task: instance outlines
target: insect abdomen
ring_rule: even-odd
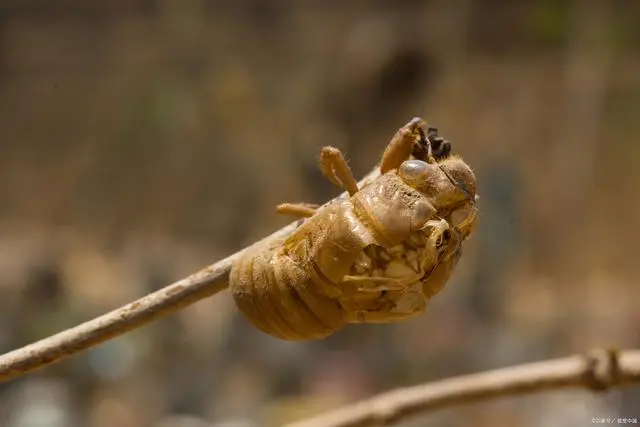
[[[319,287],[313,282],[310,266],[301,265],[299,256],[292,257],[284,253],[283,246],[271,244],[261,247],[257,247],[241,259],[231,272],[230,281],[232,294],[239,309],[256,326],[264,332],[282,339],[295,340],[321,339],[331,334],[346,324],[342,309],[337,300],[318,292]]]

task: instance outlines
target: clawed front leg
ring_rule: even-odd
[[[354,321],[358,323],[387,323],[402,320],[422,312],[426,309],[427,299],[420,286],[403,286],[401,289],[388,291],[382,294],[374,300],[370,300],[364,304],[359,304],[355,301],[353,307],[355,315]],[[365,295],[362,291],[358,295]]]
[[[462,239],[458,231],[454,229],[450,240],[434,266],[428,276],[423,279],[422,284],[422,288],[424,295],[430,298],[440,292],[444,287],[452,275],[455,268],[462,254],[462,247],[461,243]]]
[[[442,219],[435,219],[427,221],[421,230],[425,231],[429,231],[429,236],[428,243],[430,247],[440,247],[450,236],[450,231],[451,227],[446,220],[441,218]]]
[[[343,279],[343,283],[352,287],[356,293],[376,293],[386,291],[402,291],[408,284],[415,283],[421,279],[418,275],[399,278],[383,277],[346,275]]]
[[[389,171],[398,168],[403,162],[409,158],[416,142],[421,137],[422,127],[426,124],[423,119],[416,117],[409,122],[397,131],[389,143],[383,154],[380,169],[382,175]]]
[[[448,245],[452,235],[451,228],[448,222],[443,219],[434,219],[426,222],[422,229],[428,235],[423,255],[419,261],[420,263],[421,271],[427,271],[435,265],[441,258]]]
[[[350,323],[386,323],[401,320],[423,311],[426,306],[426,299],[420,287],[411,286],[415,283],[419,283],[420,279],[417,275],[400,278],[357,276],[345,276],[343,283],[351,288],[347,298],[341,302],[351,316]]]
[[[452,213],[452,218],[456,217],[454,223],[456,229],[460,234],[462,239],[466,238],[474,232],[477,225],[478,215],[478,210],[476,203],[478,196],[476,195],[473,201],[471,201],[464,207]],[[462,218],[460,218],[461,215],[466,215]]]

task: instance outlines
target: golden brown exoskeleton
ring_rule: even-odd
[[[348,323],[384,323],[405,319],[423,312],[429,299],[444,287],[461,255],[461,243],[473,231],[476,221],[476,179],[471,169],[461,158],[449,155],[448,146],[429,128],[429,138],[424,135],[422,119],[414,118],[394,135],[383,155],[380,165],[381,176],[360,190],[340,150],[325,146],[321,153],[321,166],[326,176],[349,193],[349,199],[337,199],[322,207],[305,204],[283,204],[278,207],[279,212],[308,218],[287,238],[268,240],[252,246],[230,272],[230,287],[237,306],[261,331],[283,339],[296,340],[322,339]]]

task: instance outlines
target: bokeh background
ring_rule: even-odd
[[[363,176],[378,160],[392,134],[413,116],[425,117],[475,169],[479,182],[481,221],[452,280],[423,316],[400,324],[351,326],[322,342],[288,343],[262,334],[241,317],[225,293],[36,374],[0,386],[0,425],[10,427],[128,427],[271,426],[306,417],[392,388],[508,365],[581,352],[595,346],[640,347],[639,228],[640,92],[640,2],[632,0],[514,1],[392,1],[124,0],[0,0],[0,350],[7,351],[96,316],[204,267],[290,222],[274,213],[275,204],[285,201],[323,202],[339,192],[321,176],[317,164],[320,147],[331,143],[346,152],[357,176]],[[401,426],[586,426],[595,417],[640,417],[640,387],[595,396],[583,391],[559,392],[444,410],[405,422]]]

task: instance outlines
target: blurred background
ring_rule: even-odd
[[[220,294],[169,317],[40,372],[0,386],[0,425],[10,427],[224,427],[278,426],[393,388],[502,366],[582,352],[594,346],[640,347],[639,226],[640,94],[640,2],[632,0],[514,1],[339,1],[171,0],[0,0],[0,351],[4,352],[94,317],[202,268],[290,222],[274,213],[274,205],[284,201],[324,202],[338,193],[317,168],[320,147],[331,143],[345,151],[358,178],[371,170],[394,132],[415,115],[425,117],[475,169],[479,183],[481,219],[452,280],[423,316],[400,324],[351,326],[322,342],[290,343],[265,336],[240,316],[228,294]],[[400,426],[586,426],[595,417],[640,417],[640,387],[599,395],[577,390],[511,399],[441,411],[404,422]]]

